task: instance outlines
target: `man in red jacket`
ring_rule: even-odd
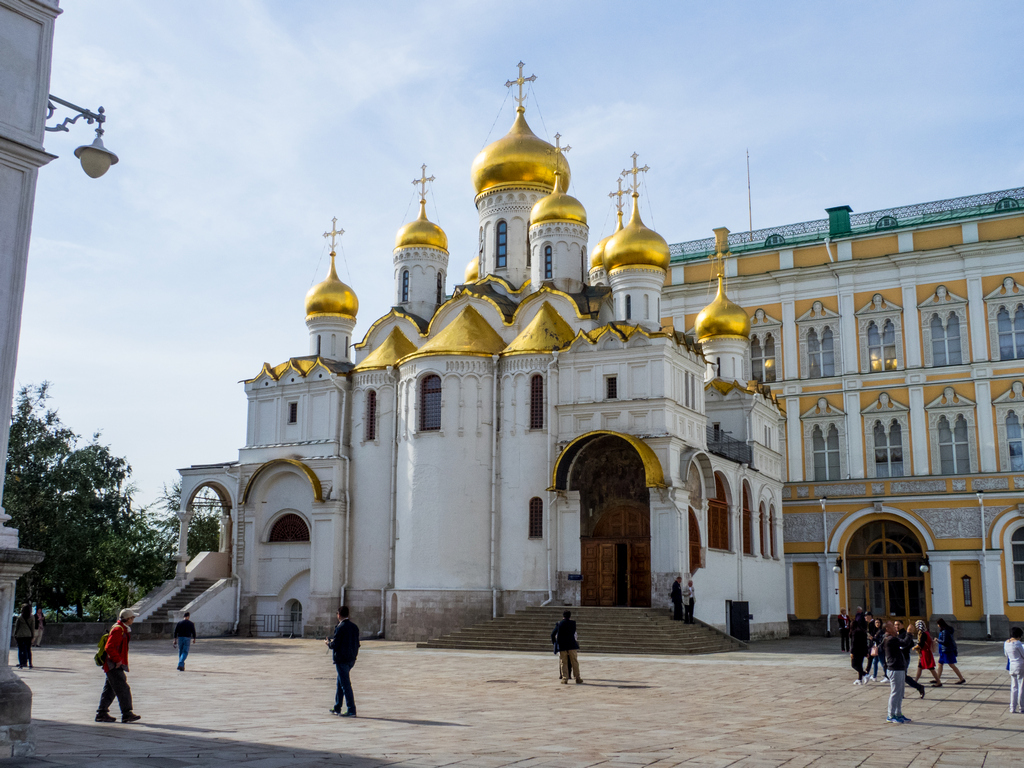
[[[111,628],[104,648],[103,667],[106,677],[95,719],[98,722],[113,722],[117,720],[109,714],[109,708],[116,695],[120,707],[123,724],[138,721],[142,717],[132,712],[132,695],[126,676],[129,671],[128,660],[128,652],[131,632],[130,627],[137,615],[130,609],[123,609],[116,624]]]

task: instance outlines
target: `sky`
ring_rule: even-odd
[[[509,130],[516,106],[505,86],[521,59],[537,78],[528,93],[526,118],[537,135],[571,145],[572,192],[588,209],[591,244],[613,231],[611,192],[634,151],[649,168],[642,191],[643,219],[672,243],[712,236],[712,228],[748,229],[747,150],[754,229],[822,218],[826,207],[846,204],[861,212],[1024,185],[1024,107],[1018,70],[1024,4],[1017,2],[690,2],[472,2],[199,1],[65,0],[55,31],[51,93],[88,109],[106,108],[106,146],[121,159],[101,180],[87,178],[72,153],[94,137],[82,120],[68,133],[47,133],[46,149],[59,157],[39,172],[17,375],[18,387],[51,381],[52,403],[66,424],[87,438],[94,433],[133,465],[138,501],[150,504],[183,466],[236,459],[245,438],[246,398],[240,381],[308,350],[303,296],[327,271],[326,232],[334,216],[343,230],[338,273],[360,297],[356,339],[392,305],[394,233],[416,215],[413,181],[424,162],[435,179],[428,196],[428,214],[450,237],[449,293],[476,252],[477,221],[469,170],[476,153]]]

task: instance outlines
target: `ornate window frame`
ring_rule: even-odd
[[[956,314],[960,325],[961,365],[970,361],[970,346],[967,310],[968,303],[966,299],[949,292],[945,285],[938,285],[934,294],[918,305],[923,341],[923,358],[925,367],[935,367],[931,331],[931,316],[938,314],[945,327],[949,314]],[[956,363],[946,363],[946,365],[956,365]]]
[[[1007,276],[1003,280],[999,287],[987,296],[985,300],[988,318],[991,361],[997,361],[1001,360],[999,345],[997,317],[1000,308],[1004,307],[1009,311],[1012,323],[1015,307],[1024,302],[1024,286],[1020,285],[1013,277]]]
[[[817,378],[831,378],[839,375],[843,368],[842,360],[843,354],[839,314],[824,307],[821,301],[815,301],[809,311],[796,320],[799,333],[800,379],[810,379],[810,373],[809,356],[807,346],[807,335],[813,329],[820,338],[823,334],[825,328],[831,329],[833,336],[834,364],[834,373],[830,376],[822,376]]]
[[[814,479],[814,460],[812,434],[815,426],[821,427],[823,436],[827,437],[828,427],[834,425],[838,433],[840,466],[840,477],[835,480],[848,478],[848,458],[845,451],[846,441],[846,415],[844,411],[830,404],[826,398],[822,397],[811,408],[802,414],[801,419],[804,443],[805,475],[809,482],[832,482],[832,478],[827,481],[819,481]]]
[[[1024,429],[1024,382],[1017,380],[1012,383],[1010,390],[994,400],[996,419],[999,462],[1000,472],[1018,471],[1010,468],[1009,443],[1006,427],[1007,416],[1012,412],[1016,414]]]
[[[876,401],[862,410],[863,428],[866,451],[866,477],[871,478],[876,477],[876,463],[874,459],[875,446],[873,429],[875,421],[881,420],[888,434],[888,428],[892,421],[896,421],[901,429],[901,443],[903,458],[903,476],[907,476],[911,457],[910,446],[909,407],[893,401],[887,392],[882,392]]]
[[[938,423],[941,417],[945,415],[952,428],[957,416],[963,415],[967,425],[969,460],[969,473],[973,474],[978,472],[978,453],[976,429],[975,402],[957,393],[953,386],[947,386],[941,395],[925,407],[928,423],[929,445],[931,453],[931,475],[942,475]]]
[[[780,362],[783,358],[782,347],[782,322],[770,316],[763,309],[758,308],[751,319],[751,332],[749,337],[751,345],[756,338],[763,351],[768,336],[772,337],[775,349],[774,360],[774,371],[775,377],[773,381],[768,383],[778,382],[782,380]],[[751,354],[751,363],[750,378],[756,378],[753,368],[753,358]]]
[[[880,293],[875,293],[868,304],[855,313],[857,320],[861,373],[882,373],[894,370],[901,370],[905,367],[902,331],[902,307],[886,300]],[[868,328],[872,322],[876,324],[880,335],[883,331],[886,321],[892,321],[894,328],[895,353],[896,369],[885,368],[883,359],[883,368],[878,371],[872,371],[868,345]]]

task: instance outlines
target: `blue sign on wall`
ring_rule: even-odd
[[[568,580],[573,581],[583,581],[583,574],[568,574]]]

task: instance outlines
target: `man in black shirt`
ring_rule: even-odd
[[[563,620],[556,624],[551,634],[551,638],[559,655],[560,663],[560,681],[565,685],[574,674],[577,684],[583,683],[580,676],[578,660],[578,651],[579,647],[577,635],[576,622],[571,619],[571,612],[566,609],[563,613]]]
[[[185,660],[189,653],[191,643],[197,641],[195,625],[190,619],[190,612],[185,612],[183,619],[177,623],[174,632],[174,636],[173,645],[178,648],[179,654],[178,671],[185,671]]]
[[[682,581],[682,577],[678,576],[673,583],[671,589],[670,598],[673,605],[673,620],[683,620],[683,606]]]
[[[335,706],[330,710],[333,714],[345,717],[356,717],[356,710],[350,678],[350,672],[355,663],[359,648],[359,628],[349,620],[349,607],[341,606],[337,613],[338,622],[332,637],[324,641],[333,651],[333,660],[337,670],[337,685]],[[346,705],[345,713],[340,710],[343,698]]]
[[[905,670],[909,668],[909,664],[911,651],[915,644],[914,638],[908,635],[900,620],[893,621],[896,632],[901,644],[906,662],[904,666]],[[925,697],[925,688],[914,679],[906,676],[906,684],[910,686],[919,692],[921,698]]]

